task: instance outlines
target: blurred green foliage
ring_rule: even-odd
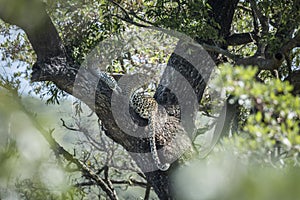
[[[0,91],[0,199],[67,199],[63,197],[74,195],[78,191],[66,184],[65,175],[61,167],[56,162],[48,145],[33,125],[20,103],[21,99],[16,96],[16,93],[2,88]],[[45,125],[50,123],[50,120],[54,121],[49,114],[45,117],[39,117],[39,121]],[[37,105],[34,99],[28,98],[23,102],[27,102],[27,107],[33,106],[36,110]]]
[[[136,174],[136,169],[134,164],[126,151],[106,137],[99,129],[96,116],[85,117],[91,113],[86,107],[82,117],[75,114],[71,109],[75,109],[71,101],[63,101],[58,105],[48,105],[36,98],[25,96],[20,97],[15,93],[13,89],[6,86],[7,89],[0,89],[0,199],[88,199],[96,199],[94,198],[106,199],[107,195],[97,185],[90,182],[88,177],[83,176],[80,170],[73,164],[68,161],[61,155],[54,153],[51,144],[47,143],[44,136],[40,129],[46,130],[46,134],[52,137],[66,150],[74,155],[74,158],[84,161],[89,168],[94,171],[101,171],[105,165],[112,165],[109,175],[110,178],[124,183],[114,185],[120,199],[130,199],[144,195],[144,187],[136,186],[134,181],[138,180],[143,186],[143,179]],[[83,128],[82,132],[74,132],[63,127],[60,118],[66,120],[68,125],[73,128]],[[88,183],[86,185],[80,186],[80,183]],[[82,127],[76,127],[83,123]],[[150,196],[154,196],[153,192]]]
[[[179,199],[187,199],[192,200],[207,199],[216,200],[220,199],[229,200],[283,200],[281,199],[293,200],[298,199],[300,194],[299,188],[300,178],[300,168],[285,168],[283,169],[271,167],[263,167],[260,165],[250,163],[253,160],[238,156],[242,152],[229,146],[225,151],[221,148],[217,150],[205,160],[191,162],[189,165],[178,169],[174,178],[176,185],[175,190],[176,197]]]
[[[246,68],[242,67],[227,65],[223,65],[221,71],[224,87],[228,94],[233,96],[230,103],[238,103],[242,111],[239,118],[245,120],[241,123],[240,131],[232,134],[235,136],[227,142],[236,145],[237,149],[244,150],[244,154],[250,155],[260,160],[260,162],[273,166],[281,167],[290,166],[299,166],[300,137],[299,133],[300,107],[300,101],[299,97],[292,94],[293,87],[286,81],[283,82],[278,79],[267,79],[263,82],[256,81],[255,77],[257,73],[257,68],[251,67]]]
[[[293,87],[287,81],[260,75],[257,68],[249,66],[245,68],[240,66],[233,66],[228,64],[219,65],[221,78],[217,80],[216,84],[223,88],[226,92],[226,96],[231,96],[229,104],[239,104],[236,111],[238,122],[238,130],[231,127],[229,137],[223,137],[220,142],[216,146],[211,154],[203,160],[196,157],[187,162],[185,166],[178,169],[175,176],[176,188],[176,196],[180,199],[213,199],[223,199],[234,200],[239,199],[248,200],[265,200],[298,199],[300,194],[298,189],[300,182],[300,167],[299,163],[300,141],[299,127],[300,117],[300,98],[292,94]]]

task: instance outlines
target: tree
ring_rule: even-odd
[[[98,84],[98,79],[89,68],[84,69],[80,66],[90,50],[114,32],[122,33],[129,24],[150,29],[156,27],[165,28],[182,32],[198,42],[210,55],[215,64],[230,63],[234,65],[257,66],[258,71],[250,78],[255,79],[263,82],[270,79],[277,79],[283,82],[289,80],[294,87],[293,94],[298,95],[297,83],[298,74],[300,37],[299,32],[300,4],[298,0],[284,2],[280,1],[249,1],[227,0],[189,1],[170,1],[166,0],[129,2],[125,1],[85,1],[81,2],[71,1],[49,1],[45,3],[35,0],[26,1],[20,0],[0,0],[0,17],[5,23],[18,26],[25,32],[34,53],[30,52],[27,42],[23,45],[16,43],[28,51],[29,58],[16,57],[16,59],[32,62],[36,58],[33,65],[27,69],[32,69],[31,82],[45,82],[45,86],[53,97],[49,99],[57,102],[62,95],[67,93],[77,98],[93,109],[105,128],[104,132],[110,139],[119,144],[129,152],[149,152],[149,140],[130,136],[120,129],[116,122],[111,109],[112,90],[101,80]],[[204,61],[194,44],[188,44],[180,40],[168,61],[168,66],[178,72],[188,81],[194,92],[198,103],[203,100],[206,83],[213,70],[212,64],[202,65],[199,72],[194,64],[183,58],[190,55],[197,64]],[[173,199],[171,173],[181,164],[175,161],[169,170],[163,171],[157,170],[144,173],[146,179],[160,199]],[[116,195],[108,179],[104,180],[92,171],[82,161],[76,160],[52,139],[48,138],[51,147],[56,152],[64,155],[82,169],[83,173],[89,174],[91,180],[97,183],[111,199],[117,199]],[[169,114],[179,118],[184,113],[175,114],[171,112],[179,106],[178,100],[166,85],[160,84],[155,92],[154,97],[159,104],[165,107]],[[236,92],[229,96],[224,128],[220,124],[222,134],[225,138],[229,130],[235,130],[233,124],[238,117],[237,105],[229,102],[242,94]],[[193,121],[199,106],[187,101],[186,106],[192,107],[190,120],[192,123],[185,127],[187,132],[194,132]],[[152,160],[146,160],[142,153],[132,157],[138,165],[152,162]],[[161,81],[167,82],[177,78],[166,70]],[[178,146],[169,146],[169,155],[176,154]],[[97,84],[96,97],[91,97],[90,90]],[[253,113],[264,113],[257,104]],[[137,117],[136,122],[140,124],[148,124],[142,119]],[[184,92],[185,87],[175,86]],[[209,107],[203,111],[209,113]]]

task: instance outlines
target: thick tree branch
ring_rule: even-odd
[[[286,79],[287,80],[291,83],[291,86],[292,84],[294,88],[293,90],[293,94],[296,95],[300,95],[300,71],[298,70],[296,71],[294,71],[290,74],[289,75]]]
[[[257,19],[258,19],[262,28],[262,30],[260,34],[260,37],[263,37],[267,35],[269,31],[269,18],[264,15],[260,9],[259,11],[259,9],[256,2],[253,0],[249,0],[253,14],[254,20],[255,30],[258,30],[257,23]],[[257,41],[257,50],[255,54],[255,56],[264,56],[267,44],[263,43],[265,42]]]
[[[168,66],[180,73],[189,83],[192,87],[197,97],[197,101],[201,101],[202,97],[208,79],[213,69],[212,64],[207,58],[208,55],[200,50],[203,48],[195,48],[195,46],[182,44],[185,42],[179,42],[174,52],[171,56],[168,62]],[[234,12],[238,2],[238,0],[212,0],[207,2],[212,6],[212,11],[211,15],[220,26],[219,35],[225,37],[229,36],[231,26]],[[162,84],[157,88],[155,96],[156,100],[168,110],[173,110],[173,107],[178,106],[178,100],[172,91],[168,87],[168,83],[176,82],[176,76],[169,76],[172,74],[172,70],[166,70],[163,75],[161,82]],[[157,177],[163,183],[169,187],[163,188],[170,193],[172,184],[170,181],[168,174],[155,174],[149,177]],[[193,120],[195,108],[190,104],[191,109],[190,118],[191,116],[190,124],[188,124],[189,129],[188,132],[192,132],[194,127]],[[178,85],[177,88],[181,88],[180,92],[184,97],[185,93],[185,89]],[[161,189],[157,188],[156,179],[152,185],[156,191]],[[211,44],[211,41],[201,41],[204,43]],[[187,52],[195,52],[192,56]],[[172,173],[172,169],[167,172]],[[174,113],[175,117],[178,113]],[[157,172],[149,172],[153,174]],[[179,85],[181,83],[177,81]]]
[[[64,48],[61,40],[58,35],[57,31],[45,10],[45,5],[41,1],[37,0],[0,0],[0,18],[6,22],[12,24],[16,25],[23,29],[28,37],[33,48],[37,55],[38,60],[42,60],[53,57],[64,55]]]
[[[224,0],[226,1],[220,0],[208,0],[208,3],[211,5],[213,13],[212,14],[215,21],[219,24],[221,28],[219,31],[220,35],[225,38],[230,35],[230,30],[234,13],[235,9],[236,8],[239,1],[240,0]]]
[[[274,57],[269,59],[259,56],[253,56],[251,57],[238,59],[236,63],[237,65],[241,65],[248,66],[248,65],[255,66],[259,66],[257,67],[261,70],[273,70],[277,69],[281,66],[284,57],[281,55],[277,58],[275,55]]]
[[[288,41],[287,43],[282,46],[280,50],[281,50],[282,53],[287,54],[293,49],[297,47],[300,47],[300,31],[298,31],[293,38]]]
[[[227,45],[230,46],[234,46],[246,44],[253,42],[254,42],[259,39],[258,38],[255,34],[251,33],[235,33],[237,34],[233,34],[225,38],[226,42]]]
[[[214,52],[220,54],[221,54],[233,60],[234,61],[236,61],[239,56],[232,54],[228,51],[219,47],[211,45],[206,44],[202,44],[203,48],[208,51],[210,52]],[[195,45],[200,47],[201,46],[197,44],[193,44]]]
[[[262,27],[262,35],[266,35],[269,31],[269,18],[264,15],[260,9],[259,11],[259,9],[256,2],[253,0],[249,0],[251,7],[255,15],[259,20],[260,23]]]
[[[249,65],[258,66],[260,70],[272,70],[277,69],[281,66],[283,61],[285,58],[290,52],[293,49],[300,46],[300,36],[299,32],[297,33],[296,33],[295,37],[291,39],[280,48],[279,49],[278,53],[274,54],[272,58],[267,58],[260,56],[255,55],[251,57],[238,59],[235,64],[242,65]]]
[[[253,66],[257,66],[260,70],[271,70],[278,69],[281,65],[283,61],[284,57],[283,54],[279,53],[275,55],[271,58],[267,58],[260,56],[255,55],[255,56],[243,58],[239,58],[241,57],[233,54],[232,54],[228,51],[216,46],[206,44],[202,44],[203,48],[208,51],[211,52],[215,52],[219,54],[221,54],[233,60],[235,64],[240,65],[249,66],[249,65]],[[194,44],[192,45],[199,46],[201,45]]]

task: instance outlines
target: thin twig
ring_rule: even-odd
[[[123,21],[130,23],[130,24],[145,28],[149,28],[151,27],[137,22],[136,22],[130,18],[125,18],[118,15],[113,14],[111,15]]]
[[[72,128],[66,125],[64,120],[61,118],[60,119],[62,122],[63,124],[61,125],[69,130],[74,131],[81,131],[78,129]]]
[[[145,182],[135,180],[131,179],[129,180],[111,180],[109,181],[113,184],[120,185],[139,186],[140,187],[147,188],[148,186],[149,185]],[[76,187],[89,186],[97,185],[97,183],[93,181],[87,181],[89,182],[84,182],[75,184]],[[151,190],[151,187],[150,188]]]
[[[148,183],[146,189],[145,193],[144,200],[149,200],[150,196],[151,189],[151,185],[149,184]]]

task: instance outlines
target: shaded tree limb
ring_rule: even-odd
[[[16,25],[24,30],[33,48],[37,55],[38,60],[44,60],[53,57],[64,55],[65,51],[61,40],[59,36],[57,31],[48,15],[45,10],[45,5],[39,1],[35,0],[26,0],[28,1],[21,0],[12,0],[14,1],[6,0],[0,0],[0,18],[4,20],[5,22]]]
[[[281,65],[283,61],[284,56],[280,54],[278,57],[273,56],[275,57],[269,59],[261,56],[253,56],[251,57],[238,59],[236,62],[237,65],[252,66],[259,66],[257,67],[261,70],[271,70],[278,69]]]
[[[144,200],[148,200],[150,197],[151,186],[149,184],[146,186],[145,197],[144,195]]]
[[[283,61],[284,57],[283,54],[279,53],[272,58],[267,58],[260,56],[257,55],[249,57],[244,58],[240,58],[240,56],[236,55],[233,54],[226,50],[216,46],[206,44],[202,44],[203,48],[208,51],[210,52],[214,52],[220,54],[221,54],[233,60],[235,64],[239,65],[250,66],[248,65],[257,66],[261,70],[271,70],[278,69],[281,65]],[[198,44],[193,44],[196,45]]]
[[[281,47],[280,51],[284,53],[284,54],[288,54],[291,50],[297,47],[300,47],[300,32],[299,30],[296,34],[295,32],[295,36],[292,38],[286,43]]]
[[[236,8],[239,1],[237,0],[224,0],[226,1],[218,0],[208,0],[209,5],[212,7],[212,16],[215,21],[219,24],[221,28],[220,27],[219,33],[221,36],[225,38],[230,35],[230,30],[234,13],[235,9]]]
[[[112,179],[110,180],[112,184],[126,185],[137,186],[145,188],[147,187],[147,183],[144,182],[131,179],[132,180],[116,180]],[[97,185],[97,183],[92,181],[87,181],[89,182],[84,182],[75,184],[76,187],[89,186]]]
[[[234,46],[246,44],[253,42],[254,42],[259,39],[258,38],[253,32],[248,32],[250,33],[238,33],[232,34],[225,38],[227,46]]]
[[[292,93],[295,95],[300,95],[300,71],[298,70],[296,71],[291,72],[287,78],[284,80],[288,80],[294,88],[293,89]]]

